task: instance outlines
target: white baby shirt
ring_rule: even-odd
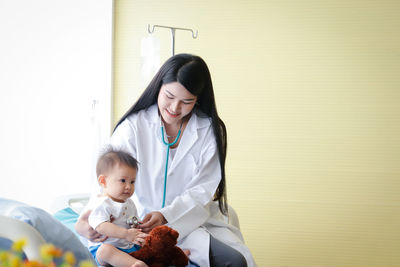
[[[94,229],[99,225],[104,222],[111,222],[123,228],[129,229],[130,227],[127,223],[127,219],[132,216],[138,217],[136,207],[133,201],[129,199],[123,203],[117,202],[105,196],[98,196],[91,199],[93,205],[91,205],[92,212],[91,213],[88,220],[90,226]],[[125,239],[121,239],[112,237],[108,237],[103,243],[107,243],[113,245],[118,248],[127,249],[131,248],[134,244],[130,242]],[[89,241],[89,247],[94,246],[101,244],[102,243],[98,243]]]

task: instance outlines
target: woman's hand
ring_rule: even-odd
[[[127,229],[127,233],[125,239],[132,243],[142,246],[144,245],[145,239],[148,235],[149,234],[143,233],[141,229],[129,228],[131,229]]]
[[[139,228],[143,230],[146,233],[150,232],[154,227],[162,225],[167,223],[167,221],[164,217],[161,212],[155,211],[148,213],[144,218],[142,222],[138,227]]]
[[[88,210],[80,216],[76,224],[75,225],[75,229],[77,233],[93,242],[102,242],[107,239],[107,236],[102,235],[96,231],[90,226],[88,222],[88,218],[92,210]]]

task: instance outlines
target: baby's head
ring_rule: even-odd
[[[108,147],[105,152],[101,154],[98,160],[96,168],[96,172],[98,179],[98,181],[103,190],[103,193],[115,201],[120,202],[124,202],[134,194],[134,185],[138,168],[138,161],[126,152],[120,150],[116,150],[111,147]]]

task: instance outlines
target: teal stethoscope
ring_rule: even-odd
[[[164,132],[164,128],[163,123],[161,118],[160,116],[161,126],[162,140],[164,144],[165,145],[167,146],[166,161],[165,169],[164,182],[163,197],[162,208],[166,207],[165,206],[166,190],[167,180],[168,164],[170,147],[176,144],[180,137],[183,123],[183,119],[180,127],[180,128],[174,141],[170,143],[166,142],[165,139]]]

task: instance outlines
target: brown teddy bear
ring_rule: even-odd
[[[149,234],[145,239],[145,243],[142,248],[136,251],[129,254],[134,257],[145,262],[149,267],[165,267],[169,266],[184,267],[188,265],[188,258],[184,252],[180,248],[176,246],[179,233],[175,230],[165,225],[161,225],[163,226],[158,226],[151,230]]]

